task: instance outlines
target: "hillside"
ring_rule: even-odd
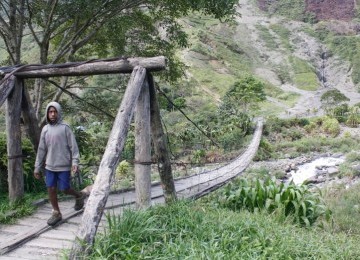
[[[355,15],[354,1],[322,1],[305,1],[303,7],[310,13],[316,12],[317,19],[331,19],[331,21],[321,21],[312,25],[301,21],[290,19],[291,14],[282,16],[275,12],[285,7],[280,5],[275,11],[274,6],[283,1],[270,1],[260,0],[256,2],[249,0],[239,0],[239,14],[234,25],[223,24],[206,18],[198,20],[190,18],[184,24],[193,36],[193,46],[182,53],[183,59],[189,67],[187,76],[190,82],[197,86],[201,94],[195,103],[193,95],[187,104],[199,112],[202,103],[218,105],[229,86],[240,77],[247,73],[254,74],[267,83],[267,102],[263,103],[262,108],[258,114],[266,115],[275,115],[283,117],[319,115],[323,113],[322,105],[320,101],[321,95],[330,89],[335,88],[339,90],[350,99],[349,106],[360,102],[360,97],[356,75],[360,68],[354,62],[352,56],[357,55],[357,51],[348,49],[355,45],[358,40],[352,37],[357,27],[355,23],[349,20]],[[346,37],[342,35],[348,36],[352,43],[343,42]],[[342,21],[332,20],[338,18]]]

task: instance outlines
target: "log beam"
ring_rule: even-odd
[[[18,71],[13,73],[16,77],[25,78],[44,78],[60,76],[78,76],[91,75],[108,74],[127,73],[131,73],[136,66],[142,67],[149,71],[157,71],[164,70],[166,66],[166,58],[162,55],[157,57],[141,58],[123,58],[107,60],[99,60],[83,62],[78,62],[50,65],[28,65]],[[6,73],[10,72],[9,68],[4,68],[1,72]]]

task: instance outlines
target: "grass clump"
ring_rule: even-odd
[[[298,58],[293,56],[290,57],[290,62],[293,68],[294,72],[292,79],[295,85],[299,88],[305,90],[313,91],[317,90],[318,86],[319,86],[318,79],[313,67],[311,67],[307,61]]]
[[[357,184],[347,189],[344,186],[340,185],[329,188],[324,193],[324,197],[327,203],[331,209],[333,213],[333,217],[335,221],[334,226],[336,232],[343,232],[349,235],[360,235],[360,224],[358,220],[358,216],[360,212],[360,194],[359,189],[360,185]]]
[[[0,195],[0,223],[3,224],[11,224],[13,223],[19,218],[30,215],[30,214],[35,213],[34,212],[36,208],[33,204],[33,202],[37,199],[45,197],[46,195],[42,193],[38,193],[40,194],[25,194],[23,198],[20,200],[14,202],[10,202],[6,194]]]
[[[278,49],[278,44],[275,40],[275,39],[274,35],[271,34],[268,28],[262,25],[258,24],[257,23],[256,27],[258,30],[259,35],[260,33],[260,37],[263,41],[264,40],[266,47],[270,49],[271,50],[275,50],[277,47]]]

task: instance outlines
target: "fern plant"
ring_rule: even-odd
[[[292,182],[287,184],[281,183],[277,183],[274,179],[268,178],[264,180],[253,180],[239,179],[225,187],[225,188],[220,199],[220,204],[225,207],[234,210],[238,210],[245,209],[253,212],[261,210],[265,210],[271,213],[278,209],[286,217],[293,216],[295,222],[303,226],[312,226],[320,216],[324,216],[328,221],[331,216],[331,212],[324,204],[320,193],[311,191],[307,185],[296,185]]]

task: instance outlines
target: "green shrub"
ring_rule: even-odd
[[[315,122],[311,122],[310,124],[304,126],[305,131],[309,133],[310,133],[315,129],[316,129],[317,126]]]
[[[347,117],[347,113],[349,112],[349,108],[347,104],[341,104],[341,105],[334,108],[331,112],[336,119],[341,123],[344,123],[346,121]]]
[[[323,122],[323,127],[324,131],[334,137],[336,137],[340,132],[340,125],[336,118],[332,118],[326,117]]]
[[[360,108],[356,106],[355,106],[351,108],[350,108],[346,115],[347,115],[347,118],[345,123],[347,126],[354,127],[358,127],[358,126],[360,123]]]
[[[304,136],[301,130],[299,129],[291,129],[286,132],[286,137],[291,141],[299,140],[300,139]]]
[[[304,226],[310,226],[314,224],[319,217],[324,216],[329,220],[331,213],[325,206],[319,193],[311,192],[307,186],[303,185],[298,186],[292,183],[286,184],[282,183],[278,184],[275,180],[268,178],[263,181],[258,179],[250,181],[243,179],[239,179],[228,185],[225,188],[220,199],[220,204],[225,207],[234,210],[246,209],[252,212],[258,211],[263,209],[268,211],[270,213],[280,209],[285,217],[292,216],[295,222]]]
[[[360,153],[358,152],[351,152],[346,155],[346,160],[347,162],[351,162],[360,161]]]
[[[206,154],[205,150],[201,149],[197,149],[199,150],[195,150],[192,152],[191,159],[191,163],[198,165],[206,163],[205,162],[205,158]]]
[[[254,159],[256,161],[260,161],[270,159],[273,155],[273,148],[271,144],[265,137],[261,138],[258,150],[257,149],[257,153]]]
[[[129,173],[130,164],[125,160],[122,160],[119,164],[116,170],[116,175],[120,177],[121,176],[127,176]]]

